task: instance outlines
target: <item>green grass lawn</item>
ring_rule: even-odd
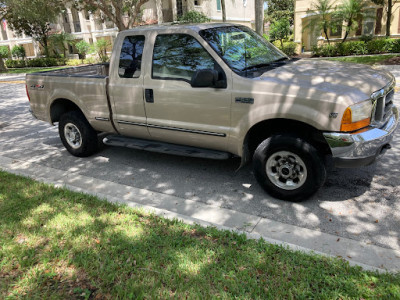
[[[382,62],[388,59],[399,56],[400,55],[370,55],[366,56],[362,56],[344,57],[324,58],[324,59],[336,61],[348,62],[353,63],[368,64],[370,65]]]
[[[66,68],[66,66],[62,66],[60,67],[41,67],[23,68],[12,68],[8,69],[4,72],[0,72],[2,74],[13,74],[30,73],[46,71],[61,69]]]
[[[211,228],[187,225],[175,220],[169,220],[138,210],[112,204],[94,197],[53,187],[0,171],[0,299],[115,299],[119,298],[142,299],[167,298],[190,299],[227,298],[256,299],[311,299],[400,299],[400,275],[367,272],[358,267],[350,267],[346,261],[290,251],[280,246],[269,244],[262,240],[249,240],[243,235]]]

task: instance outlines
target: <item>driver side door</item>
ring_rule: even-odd
[[[204,46],[205,42],[185,33],[154,34],[154,45],[151,62],[151,70],[144,80],[145,96],[145,108],[147,120],[147,126],[152,139],[173,143],[226,151],[228,135],[230,130],[231,82],[227,77],[232,75],[222,68]],[[207,87],[196,88],[191,86],[191,80],[194,73],[202,69],[212,69],[218,72],[219,79],[226,81],[227,85],[223,88]]]

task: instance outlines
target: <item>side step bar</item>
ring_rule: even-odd
[[[131,138],[118,135],[111,135],[103,138],[103,143],[107,145],[125,147],[135,149],[168,154],[191,157],[203,158],[221,160],[228,159],[232,157],[231,153],[214,150],[193,147],[173,144],[147,140],[141,139]]]

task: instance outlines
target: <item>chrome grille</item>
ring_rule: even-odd
[[[393,102],[394,94],[394,81],[392,83],[380,90],[374,93],[372,96],[374,108],[372,114],[372,123],[376,126],[381,126],[387,122],[392,113]]]

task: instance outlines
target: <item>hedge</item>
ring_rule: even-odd
[[[312,51],[315,56],[325,57],[334,56],[340,56],[357,55],[370,54],[393,53],[400,53],[400,39],[395,39],[385,38],[383,39],[375,39],[367,41],[349,41],[342,43],[330,44],[325,44],[321,46],[314,46]]]
[[[61,66],[66,64],[66,60],[61,58],[34,58],[36,59],[22,60],[6,60],[5,64],[6,64],[7,68],[16,68],[35,67],[46,67],[57,66]]]
[[[279,41],[274,41],[273,44],[288,56],[292,56],[296,55],[296,51],[297,45],[295,42],[283,42],[283,48],[281,45]]]

